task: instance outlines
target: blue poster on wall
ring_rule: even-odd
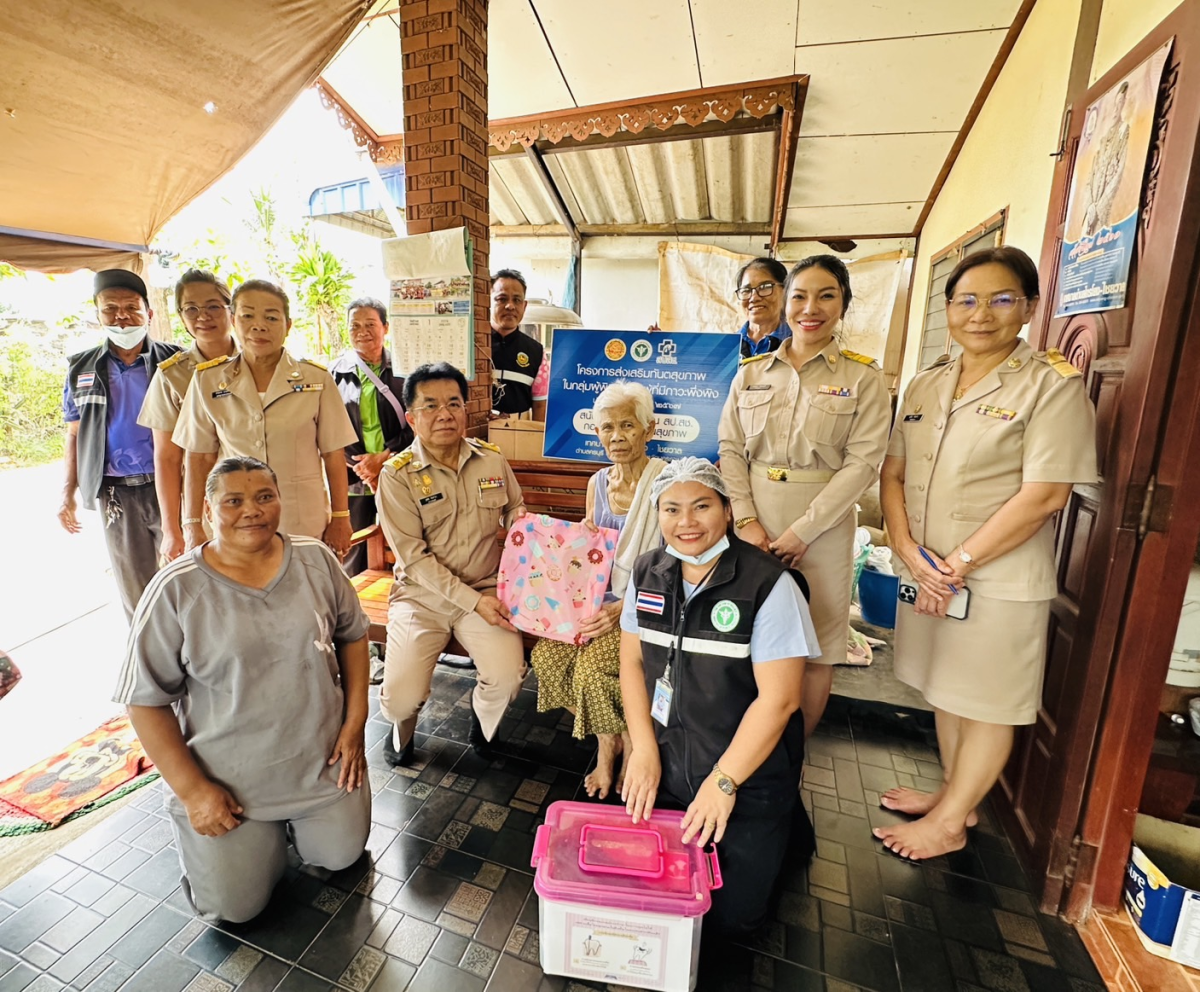
[[[622,379],[647,386],[654,396],[657,427],[647,453],[669,459],[690,455],[716,460],[718,456],[718,422],[740,359],[738,334],[682,333],[556,329],[553,336],[544,449],[545,458],[607,461],[592,425],[592,406],[597,395],[609,384]]]

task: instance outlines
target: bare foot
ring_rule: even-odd
[[[884,827],[875,828],[872,833],[895,855],[912,861],[925,860],[963,849],[967,841],[965,830],[955,833],[931,817],[923,817],[913,822]]]
[[[598,739],[597,767],[584,778],[584,786],[589,797],[606,799],[613,784],[615,759],[620,749],[621,739],[618,735],[608,734],[599,734]]]
[[[925,792],[904,787],[896,787],[882,794],[880,798],[881,808],[911,816],[925,816],[938,804],[944,793],[944,788],[932,793]],[[974,828],[979,821],[976,811],[971,811],[966,818],[965,827]]]

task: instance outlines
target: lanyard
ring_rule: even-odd
[[[391,389],[381,381],[371,368],[363,360],[357,352],[353,352],[355,362],[358,368],[365,374],[375,387],[378,393],[383,396],[395,412],[402,425],[405,423],[404,411],[400,402]]]

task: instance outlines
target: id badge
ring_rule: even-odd
[[[673,688],[670,682],[660,677],[656,682],[651,711],[651,716],[665,728],[668,724],[673,693]]]

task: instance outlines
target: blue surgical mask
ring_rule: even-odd
[[[685,554],[668,544],[666,550],[668,554],[684,562],[697,566],[708,564],[729,548],[730,543],[727,535],[723,535],[715,544],[699,555],[694,556]]]

